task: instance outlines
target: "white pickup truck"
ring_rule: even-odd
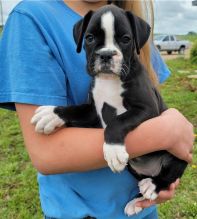
[[[168,54],[171,54],[174,50],[174,52],[178,51],[180,55],[181,54],[184,54],[185,50],[185,49],[189,48],[190,44],[189,41],[187,41],[177,40],[175,36],[173,35],[160,35],[155,37],[154,42],[157,47],[159,51],[167,51]]]

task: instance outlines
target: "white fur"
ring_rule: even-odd
[[[152,179],[151,178],[147,178],[142,180],[138,183],[138,184],[141,195],[142,194],[145,199],[154,200],[158,197],[158,195],[155,191],[156,187],[154,183],[152,183]]]
[[[119,78],[119,77],[111,75],[108,76],[104,75],[101,74],[101,75],[95,78],[95,84],[92,92],[94,98],[96,109],[99,115],[102,122],[103,127],[106,127],[106,125],[103,120],[102,117],[102,111],[103,105],[105,102],[110,105],[117,109],[117,115],[124,113],[126,110],[123,105],[123,101],[121,95],[122,91],[123,93],[122,83]]]
[[[127,216],[132,216],[130,215],[138,214],[141,210],[142,212],[142,208],[141,207],[137,207],[136,204],[138,201],[141,201],[145,199],[142,197],[134,199],[128,203],[127,204],[124,210],[124,211]]]
[[[151,159],[145,161],[147,162],[143,162],[140,160],[144,158],[135,158],[135,161],[133,161],[132,158],[129,162],[130,166],[139,174],[153,176],[151,177],[156,176],[160,173],[162,166],[162,158],[164,157],[157,157],[155,156]]]
[[[119,172],[123,170],[127,164],[129,158],[129,154],[128,154],[124,145],[112,145],[105,143],[104,143],[103,147],[104,157],[107,162],[109,167],[110,167],[113,172]]]
[[[100,58],[96,58],[94,64],[94,71],[96,72],[100,72],[101,70],[101,63]]]
[[[114,55],[112,64],[111,69],[115,74],[120,74],[122,64],[123,56],[123,55],[119,47],[115,42],[115,38],[114,37],[115,33],[114,28],[115,23],[114,22],[114,15],[109,11],[102,15],[101,20],[101,27],[104,31],[105,35],[105,43],[104,47],[99,50],[99,52],[106,51],[116,51],[118,55]],[[97,61],[97,66],[96,64],[95,69],[98,69],[99,71],[100,61]]]
[[[39,133],[49,134],[53,132],[56,128],[63,126],[65,123],[62,119],[58,117],[58,115],[54,113],[54,110],[55,106],[42,106],[40,107],[36,110],[34,115],[31,120],[31,124],[34,124],[35,126],[35,131]]]
[[[114,49],[116,48],[114,44],[114,17],[112,13],[112,12],[109,11],[102,15],[101,20],[101,28],[104,30],[105,34],[105,47],[107,48]]]

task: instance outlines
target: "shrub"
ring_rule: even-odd
[[[195,41],[192,47],[190,55],[191,62],[194,64],[197,64],[197,41]]]

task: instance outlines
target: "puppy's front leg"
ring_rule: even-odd
[[[81,104],[83,105],[73,106],[64,107],[46,106],[42,106],[40,107],[36,110],[34,115],[31,120],[31,123],[35,125],[35,130],[40,133],[49,134],[53,132],[56,128],[64,126],[67,127],[100,127],[100,121],[97,115],[94,104]]]
[[[147,107],[141,108],[140,109],[133,107],[132,109],[120,115],[119,115],[108,124],[105,130],[105,142],[103,146],[104,157],[112,171],[115,172],[119,172],[123,170],[127,164],[129,158],[129,154],[127,153],[126,148],[124,144],[124,140],[129,131],[131,131],[144,121],[153,117],[152,112],[152,110]]]
[[[61,127],[65,125],[65,121],[58,116],[54,111],[57,107],[53,106],[41,106],[37,108],[31,120],[31,124],[35,125],[35,131],[39,133],[48,134],[52,133],[56,128]]]

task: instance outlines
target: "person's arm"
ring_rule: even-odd
[[[175,156],[190,163],[191,163],[192,159],[192,154],[194,139],[193,125],[177,110],[172,108],[165,111],[159,116],[149,120],[143,123],[136,128],[134,132],[130,132],[126,139],[126,145],[128,145],[127,150],[130,155],[136,157],[141,155],[139,149],[140,147],[142,153],[145,154],[156,151],[161,150],[166,150]]]
[[[25,104],[16,104],[16,108],[20,123],[26,147],[32,162],[35,168],[40,172],[44,174],[54,174],[58,173],[69,172],[84,171],[92,169],[97,169],[103,167],[107,165],[104,160],[103,155],[102,149],[102,145],[104,141],[103,136],[103,129],[70,128],[66,128],[60,129],[56,132],[52,134],[48,135],[40,134],[35,132],[35,127],[30,122],[31,119],[37,107],[37,106]]]
[[[16,104],[16,108],[22,130],[25,143],[28,152],[34,166],[38,171],[44,174],[53,174],[67,172],[71,172],[86,171],[101,168],[107,166],[103,156],[103,145],[104,141],[103,134],[103,129],[72,128],[66,128],[58,130],[56,133],[49,135],[45,135],[36,133],[33,125],[29,124],[31,119],[37,106],[24,104]],[[174,155],[178,154],[179,149],[177,150],[171,145],[176,142],[177,146],[182,144],[186,145],[185,148],[181,148],[181,153],[179,153],[180,158],[191,161],[191,158],[188,160],[192,140],[187,137],[187,140],[181,137],[183,131],[181,127],[186,126],[185,130],[186,134],[192,132],[190,128],[185,124],[187,120],[182,118],[180,115],[176,116],[174,120],[173,119],[173,115],[177,113],[170,112],[169,114],[155,118],[145,122],[136,129],[128,134],[125,142],[126,142],[127,149],[132,158],[154,151],[167,149],[168,151],[173,149]],[[174,137],[171,133],[175,127],[180,129],[174,133]],[[169,116],[173,121],[169,122],[171,126],[166,122]],[[178,136],[183,140],[176,140]],[[176,122],[177,118],[179,122]]]

